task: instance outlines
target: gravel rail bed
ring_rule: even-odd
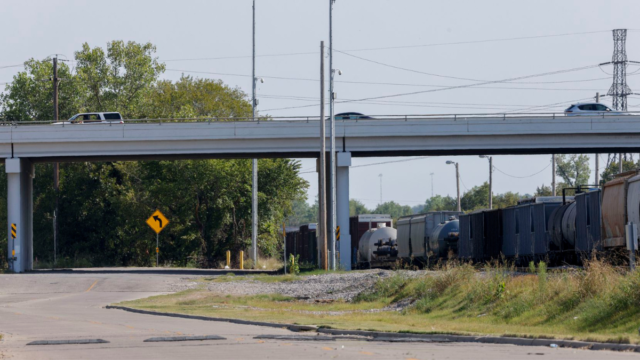
[[[371,289],[378,279],[389,277],[399,272],[384,270],[368,270],[344,273],[301,276],[298,280],[269,283],[247,278],[240,278],[236,281],[228,282],[212,282],[207,285],[208,291],[226,295],[237,295],[241,296],[267,294],[278,294],[311,302],[336,300],[351,301],[361,292]],[[422,275],[426,272],[402,271],[404,275],[411,277]]]

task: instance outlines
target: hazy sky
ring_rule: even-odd
[[[512,1],[337,0],[334,12],[334,48],[360,58],[338,53],[334,57],[334,67],[344,71],[335,84],[339,100],[364,98],[473,83],[477,81],[505,79],[593,65],[611,60],[613,44],[610,29],[629,28],[627,48],[630,60],[640,60],[640,31],[634,29],[640,9],[640,1],[552,0]],[[159,58],[166,62],[168,70],[162,77],[175,80],[182,74],[220,79],[251,94],[251,0],[169,1],[13,1],[5,0],[0,18],[0,83],[7,83],[20,68],[7,66],[19,64],[30,58],[42,59],[57,52],[71,58],[84,42],[97,47],[117,39],[157,44]],[[257,54],[257,74],[267,80],[257,88],[261,113],[274,116],[319,115],[319,41],[328,39],[328,0],[257,0]],[[506,112],[536,107],[528,111],[561,111],[574,101],[606,93],[611,84],[611,67],[605,67],[529,79],[517,83],[493,85],[392,98],[386,101],[337,103],[336,112],[356,111],[372,115]],[[400,162],[352,168],[350,195],[372,208],[379,202],[381,173],[384,201],[393,200],[413,206],[424,202],[431,194],[431,173],[435,173],[433,186],[436,194],[455,195],[455,170],[444,163],[449,158],[432,157],[409,161],[405,158],[376,158],[354,159],[354,166],[393,161]],[[551,183],[550,156],[495,156],[494,193],[512,191],[531,194],[538,185]],[[488,161],[474,157],[456,157],[460,164],[463,191],[488,180]],[[631,88],[640,91],[640,82],[633,72],[640,68],[630,65],[628,82]],[[315,173],[305,173],[311,183],[309,202],[313,201],[317,190]],[[316,170],[314,160],[303,160],[303,172]],[[640,97],[629,99],[629,106],[640,105]],[[479,42],[507,38],[518,40]]]

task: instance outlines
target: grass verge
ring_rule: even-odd
[[[549,272],[543,262],[530,268],[530,274],[515,274],[512,268],[498,264],[487,265],[481,272],[469,265],[447,264],[436,273],[414,278],[399,274],[378,281],[370,291],[360,294],[354,302],[310,303],[278,295],[238,296],[222,295],[203,290],[195,290],[127,302],[119,304],[140,309],[250,320],[324,326],[335,328],[401,332],[432,333],[480,334],[541,338],[551,338],[639,344],[640,308],[640,272],[626,273],[597,260],[587,264],[584,269]],[[414,304],[402,311],[381,311],[385,306],[405,300]]]

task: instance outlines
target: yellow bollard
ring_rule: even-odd
[[[243,262],[244,255],[244,251],[240,251],[240,270],[243,270],[244,268],[244,260]]]
[[[228,249],[226,252],[226,267],[229,268],[230,268],[230,261],[231,253]]]

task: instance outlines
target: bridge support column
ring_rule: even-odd
[[[33,269],[33,179],[35,175],[34,165],[27,159],[13,158],[5,159],[5,168],[7,175],[7,188],[8,192],[7,199],[8,239],[8,252],[9,258],[12,258],[12,254],[15,249],[15,259],[10,262],[10,269],[16,272],[22,272]],[[11,230],[12,224],[16,224],[16,237],[14,241]]]
[[[337,154],[337,161],[336,186],[337,184],[336,208],[337,224],[340,228],[340,240],[337,248],[340,255],[340,267],[344,270],[351,270],[352,259],[352,255],[349,218],[350,213],[349,204],[349,168],[351,165],[351,152],[341,152]]]

